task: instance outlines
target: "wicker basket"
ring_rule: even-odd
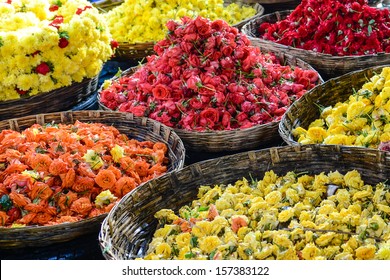
[[[312,122],[320,117],[320,113],[319,106],[333,106],[337,103],[346,101],[353,92],[352,89],[360,89],[364,83],[367,82],[367,78],[381,72],[382,68],[390,65],[383,65],[352,72],[327,81],[323,84],[317,86],[305,94],[298,100],[291,105],[282,118],[279,124],[279,134],[286,143],[290,145],[300,145],[294,138],[292,134],[293,130],[298,127],[308,128],[311,123]]]
[[[259,38],[258,27],[265,22],[274,23],[284,19],[293,11],[290,10],[286,11],[281,11],[257,17],[244,25],[241,31],[248,36],[253,45],[258,45],[270,51],[281,51],[302,59],[318,70],[325,79],[333,78],[347,73],[353,71],[378,65],[390,63],[390,53],[380,53],[373,55],[349,56],[333,56],[328,54],[324,54],[308,50],[295,48]]]
[[[214,131],[198,132],[181,129],[174,129],[175,131],[183,141],[186,148],[191,151],[221,152],[232,151],[241,151],[276,145],[283,143],[277,131],[278,129],[279,122],[272,122],[266,124],[258,125],[245,129],[240,129],[221,131]],[[276,52],[275,55],[280,59],[281,63],[285,65],[295,66],[316,71],[308,64],[302,60],[281,52]],[[132,67],[121,73],[122,76],[131,75],[138,67]],[[100,109],[105,110],[111,110],[100,102],[100,96],[98,92],[98,104]],[[324,82],[321,76],[319,75],[319,84]],[[118,77],[113,78],[118,80]],[[103,89],[101,88],[99,92]]]
[[[85,79],[81,82],[73,84],[69,86],[60,88],[49,92],[40,94],[27,98],[22,98],[22,99],[0,102],[0,121],[2,120],[21,117],[41,113],[46,113],[69,110],[81,103],[90,99],[90,97],[96,93],[98,82],[98,75],[97,77]]]
[[[22,130],[36,123],[42,124],[54,122],[55,123],[73,123],[77,120],[84,122],[98,122],[116,127],[120,132],[140,141],[158,141],[166,143],[168,147],[168,157],[169,159],[168,172],[183,168],[185,157],[185,150],[182,141],[173,130],[151,119],[134,117],[132,114],[116,112],[92,111],[78,111],[70,112],[62,112],[29,116],[0,122],[0,131],[6,129],[12,129],[18,131]],[[72,223],[66,223],[50,226],[29,226],[22,228],[6,228],[0,227],[0,248],[35,247],[41,247],[56,243],[68,241],[89,233],[97,233],[101,222],[107,214],[103,214],[96,217],[87,219]]]
[[[99,241],[103,256],[107,259],[132,259],[144,256],[148,245],[157,227],[157,222],[154,216],[155,212],[167,208],[177,211],[182,206],[188,204],[197,198],[198,187],[202,185],[215,184],[224,184],[233,183],[243,177],[263,178],[265,172],[272,169],[276,174],[283,175],[289,171],[293,171],[297,173],[304,172],[315,174],[337,170],[343,174],[353,169],[358,170],[367,184],[375,184],[387,180],[390,169],[390,154],[374,150],[367,150],[363,148],[317,145],[308,145],[304,146],[292,147],[287,146],[247,152],[201,162],[190,165],[181,170],[170,173],[144,184],[134,191],[128,194],[117,204],[103,221],[99,237]]]
[[[123,42],[119,42],[119,46],[116,50],[114,59],[121,60],[133,60],[138,61],[145,57],[154,53],[154,49],[155,42],[133,43]],[[259,4],[255,2],[254,3],[250,3],[245,0],[236,1],[227,0],[223,1],[228,4],[236,2],[240,4],[245,5],[251,6],[257,10],[256,15],[239,22],[232,26],[240,29],[248,22],[258,16],[262,15],[264,12],[264,8]],[[113,0],[108,0],[94,4],[101,12],[106,12],[123,3],[122,0],[117,1]]]

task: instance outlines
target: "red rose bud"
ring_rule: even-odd
[[[115,49],[119,47],[119,45],[117,41],[115,40],[111,40],[110,44],[112,49]]]
[[[61,48],[64,48],[68,46],[69,42],[66,38],[60,38],[58,46]]]
[[[51,70],[48,64],[44,62],[41,63],[41,64],[37,66],[35,70],[39,74],[45,75],[51,71]]]
[[[49,11],[53,12],[58,10],[59,9],[58,5],[52,5],[51,7],[50,5]]]
[[[28,90],[22,90],[18,88],[15,88],[15,89],[19,95],[24,95],[28,93]]]
[[[9,216],[9,220],[11,223],[15,221],[16,220],[20,219],[22,217],[21,212],[19,208],[14,207],[7,211],[7,215]]]
[[[60,26],[63,22],[63,16],[56,16],[53,20],[49,25],[50,26],[52,26],[58,29],[59,29]]]

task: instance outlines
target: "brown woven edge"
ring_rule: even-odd
[[[15,118],[40,113],[47,113],[68,110],[87,99],[96,92],[98,84],[98,75],[92,78],[87,78],[80,82],[74,83],[69,86],[63,87],[46,93],[42,93],[31,97],[0,102],[0,120]]]
[[[311,122],[319,118],[320,116],[320,111],[319,107],[324,107],[333,106],[337,103],[346,101],[353,92],[353,89],[359,90],[365,82],[376,73],[380,73],[384,67],[390,67],[390,65],[382,65],[380,66],[372,67],[348,73],[336,78],[329,80],[322,84],[317,86],[306,93],[298,100],[291,105],[280,121],[278,130],[281,137],[288,145],[302,145],[294,139],[293,132],[294,129],[300,126],[307,129]]]
[[[114,58],[120,60],[139,60],[145,57],[154,53],[154,46],[156,42],[131,43],[125,42],[118,42],[120,46],[116,49]],[[246,23],[258,16],[263,15],[264,11],[264,7],[257,3],[248,3],[244,0],[236,2],[237,4],[252,6],[256,10],[256,14],[252,17],[243,20],[231,26],[233,26],[240,30]],[[123,3],[123,1],[115,1],[109,0],[102,3],[94,4],[101,12],[106,12]],[[227,4],[235,3],[236,1],[228,0],[223,1]]]
[[[258,125],[245,129],[239,129],[220,131],[209,131],[201,132],[189,131],[182,129],[174,129],[175,131],[183,141],[187,150],[194,151],[216,152],[237,151],[255,149],[283,143],[278,131],[279,122],[273,122],[265,124]],[[281,61],[281,64],[293,66],[297,66],[303,69],[309,69],[318,72],[310,65],[302,60],[282,52],[279,51],[274,53],[277,58]],[[128,69],[120,74],[123,76],[133,74],[138,67],[133,67]],[[100,102],[100,96],[101,88],[98,93],[98,104],[100,109],[105,110],[111,110]],[[318,83],[322,84],[324,81],[319,73],[319,79]],[[117,80],[120,77],[116,77],[111,80]]]
[[[317,145],[307,145],[305,146],[287,146],[247,152],[232,155],[196,163],[186,167],[181,170],[170,173],[144,184],[134,191],[128,194],[117,204],[103,221],[99,235],[99,243],[103,256],[107,259],[132,259],[144,256],[148,245],[157,227],[157,221],[154,217],[155,213],[162,209],[170,209],[177,211],[181,206],[189,204],[196,198],[199,186],[233,183],[244,177],[261,179],[266,171],[272,170],[279,175],[283,175],[291,170],[297,173],[306,172],[313,174],[318,174],[322,172],[337,171],[345,173],[354,169],[360,172],[364,181],[368,184],[375,184],[387,180],[390,172],[390,153],[386,153],[375,150],[367,150],[363,148]]]
[[[168,173],[180,169],[184,166],[185,156],[185,149],[182,141],[172,129],[152,119],[135,117],[133,114],[127,113],[100,111],[75,111],[59,112],[47,114],[42,114],[13,119],[6,121],[0,121],[0,130],[9,129],[20,131],[36,123],[40,124],[51,123],[73,123],[77,120],[84,122],[98,122],[116,127],[120,132],[125,134],[140,141],[160,141],[164,143],[168,146],[168,156],[169,160]],[[41,247],[55,243],[59,243],[71,240],[83,235],[94,232],[97,234],[102,221],[107,214],[103,214],[96,217],[86,219],[72,223],[67,223],[50,226],[29,226],[21,228],[6,228],[0,227],[0,248]]]
[[[307,62],[315,68],[325,77],[332,78],[357,70],[375,66],[381,64],[386,64],[390,63],[390,53],[380,53],[373,55],[349,56],[335,56],[292,47],[259,38],[259,34],[257,30],[261,23],[267,22],[274,23],[284,19],[293,11],[289,10],[287,11],[278,11],[274,13],[264,15],[257,17],[245,24],[242,28],[242,32],[247,35],[253,45],[260,46],[263,48],[273,52],[278,51],[284,52],[302,59]]]

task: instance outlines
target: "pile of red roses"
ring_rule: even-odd
[[[302,0],[301,4],[285,19],[274,23],[262,23],[258,28],[258,33],[260,38],[276,42],[281,44],[332,55],[337,56],[374,54],[381,52],[390,52],[390,14],[388,9],[380,9],[368,6],[366,0]]]
[[[147,116],[173,128],[201,131],[208,130],[227,130],[239,128],[247,128],[257,125],[279,120],[290,104],[303,95],[305,91],[314,87],[319,78],[317,72],[294,67],[280,65],[273,54],[262,54],[259,48],[252,46],[246,36],[222,20],[211,21],[200,16],[195,19],[183,18],[181,23],[170,21],[166,24],[169,30],[166,38],[157,43],[154,49],[157,54],[149,56],[146,63],[131,75],[121,77],[100,93],[100,101],[110,109],[131,112],[138,116]]]

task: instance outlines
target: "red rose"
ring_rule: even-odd
[[[58,10],[59,8],[59,6],[57,5],[51,5],[49,9],[49,11],[53,12]]]
[[[167,100],[171,97],[170,88],[164,85],[160,84],[157,85],[157,86],[152,89],[152,93],[155,98],[159,100]]]
[[[199,34],[203,36],[208,36],[210,33],[211,32],[210,21],[204,18],[198,16],[195,20],[195,25]]]
[[[51,70],[48,64],[44,62],[42,62],[42,63],[38,65],[35,69],[35,71],[39,74],[45,75],[51,71]]]
[[[219,111],[213,108],[206,108],[208,109],[204,109],[200,114],[200,118],[199,122],[201,126],[206,127],[212,128],[219,119]]]
[[[66,38],[60,38],[58,45],[60,48],[64,48],[68,46],[69,42]]]

